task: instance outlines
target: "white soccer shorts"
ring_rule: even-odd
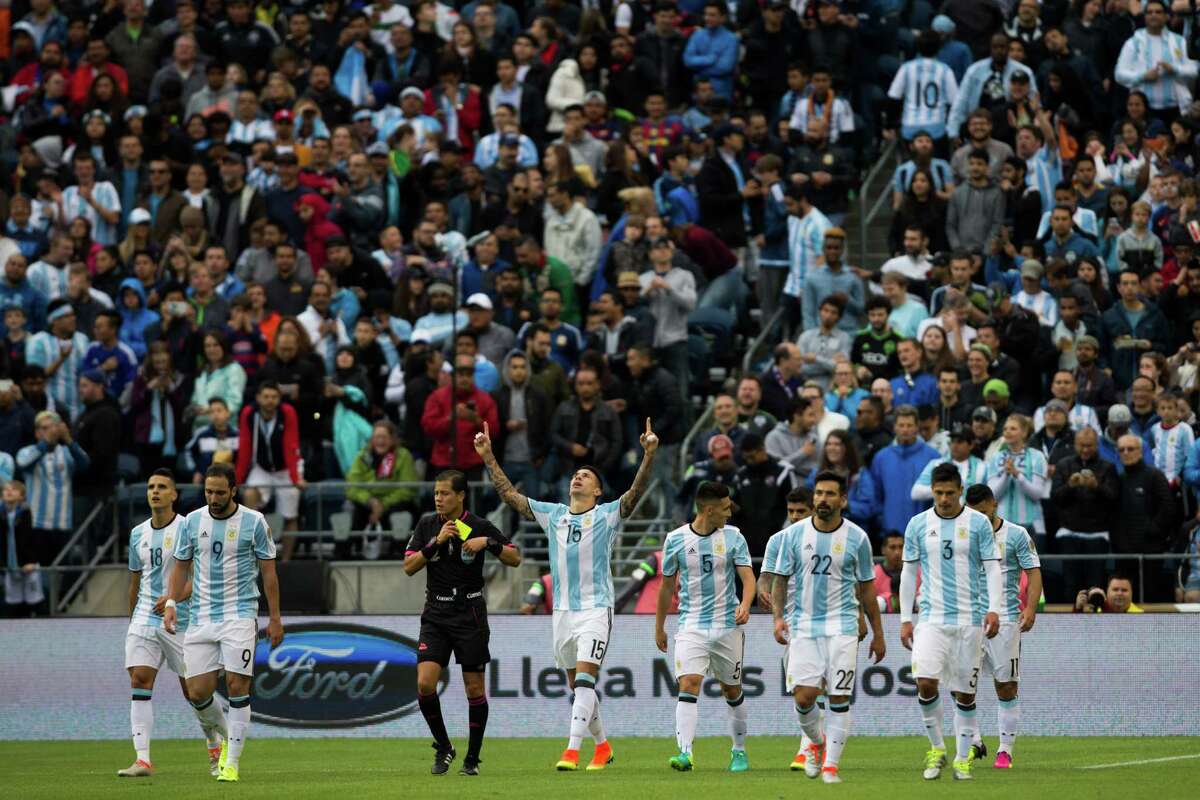
[[[183,648],[187,678],[212,672],[222,668],[228,671],[252,677],[258,628],[256,619],[238,619],[221,622],[190,626],[185,635]]]
[[[5,600],[7,604],[14,605],[22,604],[35,605],[41,603],[44,598],[42,583],[42,573],[36,569],[29,573],[18,570],[5,570]]]
[[[553,614],[553,629],[555,662],[562,669],[575,669],[578,661],[601,665],[609,643],[612,623],[612,610],[607,607],[586,610],[574,611],[554,609]]]
[[[676,678],[685,675],[697,675],[713,677],[725,685],[737,685],[741,684],[745,634],[741,628],[728,629],[723,628],[714,630],[686,629],[678,631],[675,636],[674,664]]]
[[[983,638],[983,670],[985,674],[990,670],[995,681],[999,683],[1019,682],[1019,665],[1021,645],[1021,627],[1019,622],[1004,622],[1000,624],[998,634],[992,639]]]
[[[785,662],[786,685],[787,691],[792,692],[797,687],[808,687],[823,688],[829,696],[849,695],[853,693],[856,665],[858,640],[856,635],[842,635],[822,637],[801,637],[793,634],[788,644]]]
[[[186,675],[183,641],[185,633],[170,634],[164,628],[130,624],[128,628],[125,645],[125,668],[144,666],[160,671],[164,662],[172,672],[182,677]]]
[[[945,681],[952,692],[975,694],[981,665],[982,653],[983,630],[981,625],[957,626],[921,622],[915,628],[911,668],[914,677]]]
[[[245,483],[247,487],[257,488],[264,504],[269,503],[273,490],[276,494],[276,511],[286,520],[298,519],[299,515],[300,491],[296,488],[287,469],[270,473],[256,464],[249,473]]]

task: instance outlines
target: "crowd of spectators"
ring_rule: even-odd
[[[308,484],[345,480],[354,529],[380,529],[427,504],[409,484],[451,467],[483,477],[471,438],[487,424],[504,468],[529,496],[555,495],[576,464],[595,464],[613,488],[626,484],[637,461],[637,432],[648,417],[662,444],[654,466],[672,516],[684,517],[699,479],[728,482],[754,555],[785,519],[786,495],[827,467],[850,477],[849,515],[881,543],[928,503],[931,464],[947,459],[997,492],[1002,516],[1030,527],[1043,552],[1113,554],[1147,600],[1172,599],[1176,563],[1119,559],[1119,554],[1183,550],[1200,468],[1192,430],[1200,359],[1200,212],[1197,208],[1197,12],[1188,0],[753,0],[474,0],[468,3],[317,0],[15,0],[1,9],[0,294],[6,338],[0,354],[0,478],[10,481],[2,542],[8,575],[53,558],[87,509],[162,465],[190,484],[215,460],[235,463],[246,502],[279,514],[287,532],[323,526],[303,500]],[[898,141],[888,258],[855,265],[847,239],[851,195],[887,142]],[[1066,597],[1099,583],[1106,563],[1074,561],[1047,576],[1048,590]],[[777,315],[766,363],[740,375],[741,349]],[[679,453],[690,427],[712,398],[713,423]]]

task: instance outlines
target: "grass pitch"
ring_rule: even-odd
[[[841,764],[842,786],[826,786],[787,770],[799,737],[752,738],[747,742],[752,771],[736,775],[726,772],[730,746],[727,737],[697,740],[695,772],[678,774],[667,767],[667,759],[675,753],[671,737],[613,739],[615,763],[602,773],[556,773],[552,767],[563,747],[562,739],[489,740],[485,744],[480,778],[465,778],[456,774],[467,743],[455,740],[460,754],[449,774],[435,778],[428,773],[433,753],[427,741],[407,739],[249,740],[241,765],[241,782],[221,785],[208,776],[206,753],[200,741],[154,741],[152,751],[157,772],[151,779],[118,779],[114,773],[134,760],[129,742],[0,742],[4,798],[191,798],[224,797],[285,799],[414,797],[420,800],[495,798],[637,799],[682,798],[689,800],[748,798],[767,800],[805,794],[902,800],[931,797],[1092,799],[1193,798],[1200,767],[1200,737],[1122,738],[1021,737],[1017,743],[1015,768],[1007,772],[991,769],[991,756],[976,767],[973,783],[954,782],[948,767],[938,782],[921,780],[921,762],[928,743],[923,737],[891,738],[852,736]],[[581,756],[589,760],[592,748],[586,741]],[[1084,767],[1119,764],[1099,770]]]

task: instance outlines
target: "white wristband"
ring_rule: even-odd
[[[168,598],[165,603],[165,608],[176,608],[176,602],[173,598]]]

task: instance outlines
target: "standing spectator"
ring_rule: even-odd
[[[851,342],[849,334],[838,326],[845,308],[845,302],[840,294],[826,297],[819,305],[819,325],[806,329],[800,336],[798,342],[804,364],[801,370],[801,377],[807,380],[814,379],[820,383],[823,390],[827,386],[838,363],[849,361]]]
[[[502,366],[502,386],[493,395],[497,407],[499,426],[493,437],[494,447],[504,465],[505,473],[529,496],[540,494],[543,476],[550,470],[545,469],[550,451],[550,422],[556,411],[541,391],[531,383],[531,371],[528,356],[522,351],[514,350],[504,358]]]
[[[634,421],[651,418],[653,429],[659,438],[659,452],[655,462],[655,475],[672,497],[675,491],[672,477],[677,461],[679,447],[687,431],[689,420],[688,409],[681,398],[686,396],[677,385],[674,375],[660,363],[656,364],[651,348],[644,344],[636,344],[627,352],[626,365],[630,374],[628,413]]]
[[[593,465],[606,477],[612,476],[621,455],[623,435],[620,421],[616,413],[601,397],[599,377],[592,369],[580,368],[574,376],[575,396],[561,403],[554,412],[550,425],[549,436],[556,462],[555,474],[560,476],[557,482],[560,490],[569,480],[571,475],[583,465]]]
[[[207,468],[216,462],[236,463],[239,444],[239,434],[225,401],[217,397],[210,400],[208,414],[210,424],[196,432],[187,443],[182,454],[183,467],[191,476],[192,483],[202,485]]]
[[[704,4],[702,18],[704,27],[693,32],[688,40],[682,56],[684,65],[693,72],[694,78],[708,80],[717,96],[733,100],[733,80],[738,59],[739,39],[726,27],[727,7],[711,0]]]
[[[106,388],[112,397],[120,399],[135,378],[138,364],[138,359],[132,348],[118,339],[122,320],[118,312],[110,309],[99,313],[93,325],[95,340],[87,347],[80,369],[85,372],[89,370],[98,370],[105,379]]]
[[[760,377],[761,393],[761,408],[778,420],[790,419],[792,402],[795,396],[795,391],[800,382],[800,375],[804,361],[800,348],[795,344],[786,341],[776,346],[773,354],[774,366]]]
[[[1049,494],[1049,472],[1047,460],[1040,450],[1026,446],[1033,433],[1032,422],[1025,415],[1013,413],[1003,422],[1002,433],[1003,443],[995,455],[988,459],[985,477],[997,500],[997,513],[1006,520],[1025,527],[1035,538],[1040,546],[1046,542],[1045,522],[1041,503]]]
[[[231,356],[226,335],[217,331],[210,331],[204,334],[202,341],[202,351],[203,365],[196,375],[189,409],[184,418],[191,417],[193,432],[205,427],[212,422],[206,415],[211,398],[219,398],[223,400],[232,415],[240,415],[243,395],[247,384],[245,371]]]
[[[940,457],[937,451],[918,437],[918,412],[912,405],[901,405],[896,410],[894,428],[896,442],[879,450],[871,461],[870,472],[878,493],[878,506],[880,510],[880,527],[883,532],[905,530],[908,520],[926,508],[925,503],[913,501],[910,490],[928,463]]]
[[[845,231],[840,228],[830,228],[824,234],[823,249],[824,263],[806,276],[803,292],[802,307],[803,328],[807,331],[820,325],[819,314],[823,301],[835,295],[840,295],[843,306],[837,324],[838,328],[851,336],[861,329],[861,321],[865,308],[863,282],[854,271],[843,264],[843,255],[846,243]]]
[[[482,480],[483,464],[473,446],[474,434],[483,431],[485,425],[491,430],[500,430],[499,419],[495,403],[489,394],[476,388],[474,380],[475,366],[473,357],[462,355],[455,357],[452,383],[437,389],[430,395],[421,418],[421,424],[432,445],[427,477],[451,469],[456,469],[465,473],[470,481]]]
[[[930,317],[924,302],[908,293],[909,279],[900,272],[885,270],[881,280],[884,295],[891,307],[888,317],[888,324],[899,336],[907,338],[916,336],[921,323]]]
[[[163,342],[155,342],[151,347],[132,384],[130,411],[133,418],[133,437],[141,471],[146,473],[162,467],[170,468],[175,464],[182,438],[182,423],[188,399],[186,377],[174,367],[168,346]]]
[[[699,199],[702,225],[713,233],[732,249],[745,246],[748,215],[744,200],[761,195],[756,178],[752,176],[742,160],[741,152],[744,145],[744,132],[728,123],[713,132],[714,152],[704,161],[696,180],[696,193]],[[705,10],[706,16],[718,5],[712,2]],[[722,33],[732,36],[727,30],[721,28]],[[701,33],[693,33],[692,42]]]
[[[227,253],[241,253],[250,243],[250,228],[256,220],[265,219],[267,215],[266,203],[261,193],[245,182],[246,168],[244,158],[238,153],[230,151],[222,157],[220,165],[221,188],[214,194],[215,206],[215,219],[210,218],[209,222],[213,240],[224,247]],[[97,233],[97,241],[105,242]]]
[[[517,339],[524,339],[535,326],[542,326],[549,332],[551,340],[550,357],[560,364],[566,373],[572,372],[577,365],[584,346],[583,336],[577,327],[562,320],[561,315],[565,299],[557,289],[551,286],[546,288],[541,295],[539,307],[542,321],[535,323],[526,322],[517,333]]]
[[[35,419],[35,432],[36,444],[26,446],[18,452],[16,460],[18,466],[28,478],[31,498],[30,508],[35,546],[43,552],[46,563],[53,561],[70,536],[74,528],[72,480],[74,474],[89,469],[90,463],[88,455],[72,437],[69,427],[58,414],[52,411],[42,411]]]
[[[123,66],[127,74],[129,98],[138,103],[146,100],[159,60],[159,53],[162,43],[158,31],[147,25],[145,0],[124,0],[123,5],[124,24],[115,26],[104,38],[115,60]]]
[[[1137,553],[1160,554],[1168,552],[1178,523],[1176,504],[1165,474],[1143,460],[1143,441],[1131,433],[1117,439],[1117,449],[1124,471],[1120,479],[1120,493],[1117,505],[1118,514],[1112,540],[1112,551],[1121,554]],[[1135,582],[1135,593],[1147,602],[1171,602],[1174,598],[1174,571],[1167,569],[1169,561],[1147,561],[1140,565],[1142,580]],[[1139,575],[1139,561],[1118,558],[1117,567],[1132,575]]]
[[[26,504],[26,492],[24,483],[9,479],[3,486],[3,512],[0,516],[0,563],[5,571],[5,604],[6,616],[26,617],[31,616],[44,599],[42,575],[38,567],[45,557],[34,534],[30,511]]]
[[[897,346],[896,353],[901,373],[890,381],[895,405],[906,405],[920,406],[937,404],[939,394],[938,381],[934,376],[924,370],[924,352],[920,343],[914,339],[902,339]]]
[[[765,437],[765,446],[768,455],[789,468],[797,480],[802,482],[807,480],[817,467],[821,454],[821,441],[818,437],[816,426],[816,409],[813,403],[803,398],[797,398],[793,403],[791,415],[786,423],[782,421]]]
[[[119,194],[113,184],[106,180],[98,180],[98,167],[96,159],[90,150],[76,149],[72,162],[76,183],[55,196],[58,207],[58,218],[68,223],[78,218],[86,219],[91,229],[94,241],[102,246],[118,244],[118,226],[122,209]]]
[[[48,330],[35,334],[27,340],[25,354],[27,364],[41,367],[49,384],[49,393],[58,408],[73,419],[83,410],[78,394],[78,379],[89,342],[85,335],[76,331],[76,317],[73,307],[63,298],[49,304],[47,312]]]
[[[74,488],[77,496],[99,504],[111,497],[117,482],[119,457],[121,452],[122,430],[121,412],[117,403],[107,392],[104,373],[99,370],[88,370],[81,375],[79,385],[80,398],[83,404],[83,411],[74,424],[74,438],[87,455],[90,467],[76,476]]]
[[[547,255],[569,266],[578,298],[586,299],[600,254],[602,243],[601,229],[595,214],[582,202],[576,202],[569,183],[554,183],[547,188],[547,204],[544,234],[545,251]]]
[[[1142,9],[1145,28],[1137,31],[1123,44],[1115,69],[1116,82],[1130,89],[1144,94],[1151,109],[1155,112],[1185,111],[1189,108],[1192,97],[1189,87],[1198,75],[1198,63],[1188,57],[1188,45],[1183,36],[1165,28],[1168,18],[1168,4],[1163,0],[1147,0]]]
[[[655,321],[653,344],[657,359],[674,377],[678,393],[685,406],[690,386],[687,321],[689,313],[696,307],[695,279],[691,273],[673,265],[674,244],[669,237],[659,237],[650,243],[649,255],[652,269],[639,275],[642,296],[647,298],[649,309]],[[656,427],[661,442],[662,432]]]
[[[1098,434],[1089,427],[1075,432],[1074,453],[1058,463],[1054,472],[1050,499],[1055,508],[1060,526],[1054,536],[1058,551],[1068,555],[1101,555],[1109,552],[1114,521],[1112,512],[1119,498],[1121,487],[1115,467],[1098,455]],[[1064,561],[1063,566],[1063,583],[1068,592],[1076,588],[1097,585],[1102,581],[1105,565],[1102,559],[1082,561]]]
[[[781,529],[785,523],[787,510],[787,495],[796,485],[791,468],[771,457],[766,451],[762,437],[755,433],[748,433],[743,437],[741,451],[743,466],[739,468],[734,480],[739,510],[730,521],[744,533],[751,558],[762,558],[768,538]]]
[[[299,513],[300,495],[307,485],[303,475],[300,447],[300,426],[295,407],[284,401],[280,385],[272,381],[264,380],[259,383],[254,402],[243,407],[238,420],[237,484],[243,488],[245,503],[261,511],[271,500],[274,492],[276,510],[283,518],[285,531],[293,533],[299,530]],[[284,535],[282,561],[291,560],[296,544],[294,535]]]
[[[866,303],[867,326],[856,335],[851,352],[851,361],[855,366],[859,382],[866,384],[877,378],[891,379],[900,369],[896,353],[898,345],[903,337],[891,328],[889,319],[892,308],[890,301],[885,297],[874,295]]]
[[[747,430],[738,423],[738,407],[733,396],[723,393],[717,395],[713,402],[713,427],[702,431],[695,438],[691,455],[693,462],[700,462],[710,457],[708,444],[715,436],[727,436],[735,450]]]
[[[418,490],[414,486],[379,487],[360,484],[416,483],[419,479],[411,452],[400,443],[395,425],[386,419],[374,423],[369,441],[356,456],[346,475],[347,483],[352,484],[345,492],[353,507],[351,527],[352,531],[363,531],[376,525],[391,531],[391,514],[406,510],[416,519],[418,510],[417,502]],[[343,558],[349,555],[351,542],[338,543]]]
[[[789,255],[789,272],[783,288],[783,293],[797,301],[802,297],[807,275],[818,267],[824,250],[824,235],[833,226],[829,219],[812,204],[812,195],[807,183],[790,186],[786,191],[784,201],[788,210],[787,229],[787,251]]]
[[[946,228],[947,239],[951,248],[978,253],[984,251],[998,236],[1005,217],[1005,198],[1003,192],[989,177],[989,157],[987,151],[978,148],[970,153],[967,160],[967,182],[957,187],[949,199]]]
[[[1125,390],[1130,386],[1136,374],[1138,359],[1143,352],[1150,351],[1161,353],[1170,352],[1169,326],[1161,311],[1154,305],[1143,301],[1140,296],[1141,286],[1139,273],[1132,270],[1122,270],[1117,283],[1120,300],[1102,316],[1102,329],[1108,346],[1106,355],[1116,389]]]

